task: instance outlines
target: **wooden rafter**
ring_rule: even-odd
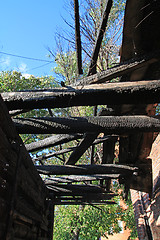
[[[42,149],[51,147],[66,143],[70,141],[71,141],[82,138],[84,136],[81,134],[59,134],[59,135],[57,134],[39,141],[30,143],[25,145],[26,149],[30,152],[37,151]]]
[[[109,178],[116,179],[120,177],[120,174],[96,174],[92,175],[76,175],[64,176],[48,178],[45,181],[45,183],[51,182],[53,183],[57,182],[64,183],[83,182],[94,181],[98,180],[105,179]]]
[[[132,175],[133,173],[138,171],[138,168],[136,167],[132,167],[124,165],[112,164],[104,164],[102,165],[74,165],[76,166],[70,165],[52,165],[36,166],[37,169],[39,173],[43,174],[52,175],[79,175],[98,174],[130,174]]]
[[[2,93],[2,96],[9,110],[18,109],[33,109],[37,108],[39,109],[49,107],[55,108],[60,107],[83,106],[90,106],[106,104],[118,105],[123,103],[127,104],[134,103],[132,104],[145,103],[155,103],[160,101],[160,80],[153,80],[151,81],[122,82],[114,83],[89,85],[84,87],[77,87],[69,89],[64,88],[36,91],[31,91],[6,93]]]
[[[150,117],[148,116],[140,115],[138,116],[113,116],[93,117],[79,118],[81,117],[67,118],[53,118],[49,117],[35,118],[19,118],[13,119],[18,132],[22,134],[30,133],[31,134],[37,134],[42,133],[40,134],[57,133],[81,133],[88,132],[93,133],[100,132],[104,132],[108,134],[122,134],[127,132],[132,133],[141,131],[142,132],[160,132],[160,123],[159,116]]]
[[[66,163],[66,164],[73,165],[75,164],[84,153],[92,144],[97,137],[98,135],[98,133],[94,134],[86,134],[82,140],[75,149],[70,156]]]
[[[58,150],[60,151],[55,151],[55,152],[44,155],[38,156],[38,157],[33,159],[34,163],[36,161],[40,161],[53,157],[55,157],[62,154],[66,153],[71,152],[77,148],[77,146],[73,147],[71,147],[66,149]],[[99,144],[105,142],[106,140],[107,142],[110,137],[111,136],[107,136],[99,138],[98,138],[91,144],[94,145]],[[31,149],[31,145],[29,148],[29,144],[26,144],[26,148],[30,149],[31,150],[27,150],[30,152],[39,150],[38,146],[37,144],[37,148]],[[48,138],[44,141],[44,144],[44,145],[41,143],[40,144],[42,148],[41,149],[49,148],[47,147],[49,146],[45,144],[46,143]],[[112,138],[115,137],[117,136],[112,136]],[[37,142],[35,142],[36,145],[39,141]],[[39,142],[43,141],[44,140],[39,140],[41,141]]]

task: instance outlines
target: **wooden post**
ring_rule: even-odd
[[[74,0],[74,5],[75,21],[75,38],[76,46],[77,60],[78,72],[79,74],[83,74],[82,65],[82,52],[81,43],[80,28],[79,13],[79,5],[78,0]]]

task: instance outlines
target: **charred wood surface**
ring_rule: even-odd
[[[36,151],[45,148],[56,146],[61,144],[66,143],[70,141],[75,140],[82,137],[82,135],[78,134],[71,134],[73,135],[65,134],[59,134],[61,135],[57,135],[46,138],[37,142],[35,142],[28,144],[25,145],[26,149],[30,152]]]
[[[56,151],[52,153],[40,156],[36,158],[33,158],[34,163],[36,161],[42,161],[44,160],[55,156],[55,157],[62,154],[70,152],[77,148],[76,145],[75,147],[71,147],[71,148],[64,149],[57,151]],[[106,137],[98,138],[94,141],[92,145],[94,145],[102,143],[106,141],[111,137],[113,138],[117,136],[104,136]],[[42,147],[42,149],[49,147],[45,145],[45,146]],[[35,152],[38,149],[34,149]],[[81,135],[80,137],[82,137]]]
[[[53,189],[49,189],[49,193],[48,196],[50,199],[61,198],[87,198],[87,196],[91,195],[89,194],[94,195],[95,195],[99,196],[97,195],[110,194],[114,194],[114,193],[110,191],[108,192],[106,192],[108,191],[102,192],[102,188],[100,192],[93,193],[89,193],[84,191],[85,192],[74,192],[69,190],[67,191],[60,191],[65,189],[61,189],[55,192],[51,190]]]
[[[160,132],[160,122],[159,117],[152,117],[144,116],[138,115],[140,116],[114,116],[92,117],[88,117],[84,118],[80,117],[68,118],[54,118],[50,117],[38,118],[19,118],[13,119],[18,132],[22,134],[28,133],[35,134],[61,133],[82,133],[86,132],[95,133],[104,132],[108,134],[120,134],[128,132],[128,133],[141,132]]]
[[[160,48],[160,32],[156,30],[159,28],[160,10],[160,6],[159,1],[152,1],[145,0],[141,1],[137,0],[127,0],[126,3],[124,22],[123,37],[121,51],[121,62],[127,61],[137,56],[138,58],[145,54],[149,60],[150,54]],[[120,138],[119,151],[119,160],[122,164],[122,162],[134,163],[138,159],[145,159],[146,164],[147,166],[147,158],[150,154],[151,148],[153,141],[153,133],[142,133],[140,132],[135,134],[129,134],[124,138]],[[140,66],[140,68],[134,69],[130,72],[124,74],[120,80],[121,81],[132,81],[143,80],[147,78],[149,80],[156,79],[160,79],[160,64],[159,57],[155,55],[152,59],[154,61],[146,61],[146,64]],[[142,111],[146,111],[148,115],[155,115],[155,107],[150,105],[147,106],[147,101],[143,106],[143,108],[138,105],[131,105],[129,109],[128,106],[123,105],[119,107],[119,114],[125,114],[136,113],[132,110],[134,109],[141,114]],[[142,189],[139,191],[151,191],[149,184],[151,185],[150,174],[148,170],[148,181],[146,178],[146,185],[143,183],[144,177],[141,177],[139,182],[136,177],[137,185]],[[128,191],[131,185],[126,182],[126,188]],[[132,183],[135,189],[136,185]],[[149,190],[143,190],[144,187]],[[159,54],[159,51],[156,52]]]
[[[93,143],[96,138],[97,138],[98,134],[99,133],[90,134],[92,133],[87,133],[84,135],[84,139],[78,144],[77,148],[73,151],[68,160],[66,163],[66,164],[73,165],[76,163],[89,147],[92,146],[91,151],[91,163],[93,163],[94,157],[94,147]],[[94,116],[96,116],[97,114],[97,107],[95,107],[94,110]],[[98,116],[103,116],[104,111],[102,109],[98,115],[100,115]]]
[[[154,103],[159,102],[160,98],[160,80],[153,80],[151,81],[122,82],[103,84],[91,85],[83,87],[75,87],[70,89],[62,88],[60,89],[29,91],[20,92],[4,93],[1,94],[9,110],[20,109],[32,109],[64,107],[77,106],[91,106],[105,104],[114,104],[118,105],[124,103],[128,104],[133,103],[137,104],[140,103]]]
[[[82,185],[78,184],[80,185],[74,184],[57,184],[57,185],[52,183],[51,185],[51,183],[47,183],[46,186],[48,187],[52,187],[53,191],[55,187],[55,191],[57,189],[61,189],[62,191],[69,190],[75,192],[83,193],[87,193],[102,192],[104,191],[104,189],[97,185],[92,185],[90,184],[86,185],[82,184],[84,185],[80,184]]]
[[[78,70],[78,74],[83,74],[82,65],[82,50],[81,43],[80,28],[79,10],[79,5],[78,0],[74,0],[74,5],[75,21],[75,36],[76,46],[77,62]]]
[[[73,202],[69,201],[62,201],[64,202],[60,201],[55,201],[54,204],[57,205],[107,205],[105,204],[109,205],[113,205],[117,203],[114,201],[100,201],[96,200],[98,201],[89,201],[91,202],[83,201],[77,201]]]
[[[47,237],[48,231],[48,223],[46,207],[47,207],[46,203],[47,189],[44,183],[40,177],[33,163],[20,138],[17,133],[13,123],[8,114],[6,107],[1,98],[0,99],[0,201],[1,209],[0,224],[3,228],[3,234],[0,229],[0,239],[15,239],[19,237],[21,240],[21,236],[25,234],[25,239],[29,239],[31,238],[26,236],[30,233],[33,237],[33,239],[37,239],[42,230],[43,232],[43,236]],[[34,226],[29,229],[28,227],[29,223],[31,227]]]
[[[69,200],[80,199],[80,200],[84,199],[88,200],[86,199],[90,200],[88,199],[101,200],[108,200],[118,195],[111,192],[107,192],[109,193],[87,193],[89,194],[85,193],[87,194],[84,193],[80,196],[72,196],[74,197],[68,196],[56,196],[56,199],[65,200]]]
[[[45,160],[50,158],[59,156],[59,155],[73,151],[76,147],[72,147],[70,148],[64,149],[57,151],[55,151],[55,152],[44,155],[42,155],[32,159],[34,162],[39,161],[44,161],[42,160],[46,161]]]
[[[104,164],[102,165],[74,165],[76,166],[68,165],[61,166],[57,165],[53,165],[37,166],[36,167],[39,173],[43,174],[56,175],[81,175],[100,174],[131,174],[138,171],[138,168],[134,167],[127,166],[123,165],[111,164]]]
[[[84,138],[79,144],[77,147],[72,153],[66,163],[66,164],[70,165],[74,165],[85,152],[91,145],[94,141],[96,137],[97,138],[98,133],[96,134],[86,134]]]
[[[81,80],[77,82],[77,85],[81,85],[83,86],[89,84],[93,84],[102,83],[124,75],[125,74],[131,73],[132,71],[137,70],[141,68],[143,68],[149,65],[150,64],[158,62],[160,58],[160,52],[158,49],[157,51],[151,52],[147,54],[140,56],[136,58],[132,56],[132,58],[128,59],[120,64],[114,67],[101,72],[90,76]],[[135,57],[135,52],[134,55]]]
[[[45,180],[45,183],[55,182],[56,183],[66,183],[81,182],[94,181],[98,180],[111,178],[112,179],[116,179],[120,177],[120,174],[95,174],[93,175],[87,175],[89,176],[85,175],[79,176],[74,175],[58,177],[53,177]]]
[[[112,0],[107,0],[106,3],[104,11],[102,18],[102,19],[99,30],[96,41],[95,45],[91,59],[91,62],[89,66],[88,76],[92,74],[96,73],[96,69],[97,61],[101,45],[103,38],[107,25],[109,15],[113,2]]]

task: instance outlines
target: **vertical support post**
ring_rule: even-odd
[[[91,148],[91,164],[94,164],[94,153],[95,145],[92,145]],[[96,116],[97,114],[97,106],[94,106],[94,110],[93,115]]]
[[[51,200],[49,202],[49,228],[50,230],[48,234],[49,235],[48,238],[50,240],[54,239],[53,238],[54,223],[54,217],[55,207],[54,202],[55,201]]]
[[[78,0],[74,0],[74,5],[75,21],[75,38],[76,46],[77,60],[78,72],[79,74],[83,74],[82,65],[82,52],[81,43],[80,28],[79,13],[79,5]]]
[[[115,144],[117,140],[117,137],[111,137],[111,138],[104,142],[103,145],[103,153],[102,164],[113,164],[113,162],[115,155],[114,156],[115,148]],[[111,190],[110,189],[111,181],[110,179],[106,180],[105,181],[105,186],[107,191]],[[101,180],[101,184],[103,184],[103,180]]]
[[[112,0],[107,0],[104,12],[102,19],[102,20],[99,31],[96,41],[96,42],[93,52],[91,60],[89,67],[88,74],[88,76],[96,73],[96,68],[98,56],[101,45],[106,28],[109,15],[112,5]]]

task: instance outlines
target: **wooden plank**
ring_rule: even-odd
[[[80,196],[75,197],[73,196],[74,197],[66,196],[56,196],[56,199],[65,200],[75,200],[73,199],[77,200],[79,199],[81,200],[85,199],[86,200],[109,200],[116,196],[117,196],[117,194],[111,193],[85,193],[87,194],[83,194]]]
[[[33,179],[33,176],[31,175],[29,171],[27,171],[23,165],[21,165],[19,171],[18,179],[17,180],[19,192],[19,196],[22,196],[29,202],[37,209],[42,209],[44,208],[44,204],[46,195],[44,189],[43,190],[41,185],[40,187]]]
[[[50,184],[51,183],[47,184],[46,183],[47,188],[51,189],[56,192],[56,190],[64,192],[72,192],[73,194],[75,193],[79,193],[81,195],[83,193],[99,193],[104,192],[104,189],[101,187],[97,185],[90,184],[86,185],[82,184],[76,185],[78,184],[52,184],[54,183]]]
[[[117,203],[113,201],[99,201],[87,202],[83,201],[85,202],[82,201],[78,202],[73,202],[65,201],[67,202],[63,201],[65,202],[54,202],[55,205],[114,205]]]
[[[54,193],[54,196],[62,195],[67,196],[67,195],[70,196],[75,196],[73,195],[82,196],[80,195],[85,194],[89,192],[92,193],[100,193],[104,192],[104,188],[103,190],[102,188],[98,186],[90,187],[79,187],[81,186],[77,187],[79,188],[69,189],[62,187],[50,185],[47,185],[47,190],[48,188],[49,192]]]
[[[74,165],[76,166],[68,165],[50,165],[36,166],[37,169],[40,174],[55,175],[79,175],[106,174],[131,174],[138,171],[138,168],[134,167],[127,166],[123,165],[113,164],[103,164],[99,165]]]
[[[86,181],[84,182],[90,181],[88,182],[93,181],[105,179],[118,179],[120,176],[120,174],[95,174],[93,175],[84,175],[78,176],[74,175],[58,177],[47,178],[45,181],[45,183],[47,183],[51,181],[51,182],[68,183],[77,182],[81,182]]]
[[[37,238],[38,230],[37,225],[36,227],[33,221],[33,225],[28,225],[28,222],[27,224],[22,222],[20,222],[16,220],[15,219],[14,226],[14,240],[17,237],[21,239],[34,239],[36,240]],[[21,216],[20,213],[19,216]]]
[[[78,139],[82,137],[84,135],[76,134],[60,134],[58,135],[54,135],[52,136],[39,141],[28,144],[25,145],[26,149],[30,152],[36,151],[39,150],[46,148],[55,146],[66,143],[70,141]]]
[[[18,92],[4,93],[1,94],[9,110],[19,109],[23,109],[48,108],[67,107],[76,106],[89,106],[110,104],[114,105],[114,104],[118,105],[123,103],[127,104],[149,103],[156,103],[160,101],[160,80],[152,80],[150,81],[122,82],[115,83],[101,84],[95,84],[82,87],[59,88],[44,90]]]
[[[22,198],[20,198],[21,191],[18,187],[19,171],[19,167],[24,165],[26,172],[27,176],[31,178],[34,183],[38,186],[36,189],[38,191],[43,190],[44,196],[47,190],[34,165],[29,155],[24,146],[22,141],[18,135],[13,123],[1,98],[0,99],[0,110],[1,108],[0,117],[0,127],[1,125],[0,132],[0,148],[0,153],[3,157],[1,159],[1,170],[3,171],[2,176],[6,178],[0,178],[2,181],[0,185],[4,190],[4,194],[6,192],[8,197],[6,202],[8,207],[6,213],[6,219],[2,218],[5,223],[6,227],[5,232],[6,236],[2,238],[13,239],[14,237],[14,220],[13,215],[16,206],[18,212],[19,210],[23,215],[26,209],[28,216],[31,220],[32,216],[36,221],[46,222],[45,217],[45,211],[41,216],[40,211],[34,213],[32,206],[27,203],[24,199],[22,202]],[[9,175],[9,179],[5,174],[5,171],[8,171]],[[5,207],[6,206],[2,206],[4,211]],[[3,181],[7,179],[9,181]],[[27,178],[25,180],[29,182]],[[4,168],[4,163],[6,165]],[[3,194],[3,191],[0,192]],[[4,197],[1,198],[5,199]],[[45,205],[45,200],[44,203]]]
[[[87,132],[89,133],[104,132],[107,134],[118,134],[140,132],[160,132],[160,121],[158,116],[152,117],[140,115],[139,116],[114,116],[92,117],[87,117],[59,118],[46,117],[36,118],[19,118],[13,119],[18,132],[22,134],[28,133],[31,134],[66,133],[82,133]]]
[[[41,217],[42,212],[41,211],[37,211],[31,204],[29,204],[25,199],[20,198],[16,199],[15,208],[16,212],[17,212],[24,215],[24,216],[28,217],[32,220],[37,222],[38,223],[42,222],[44,220]]]

